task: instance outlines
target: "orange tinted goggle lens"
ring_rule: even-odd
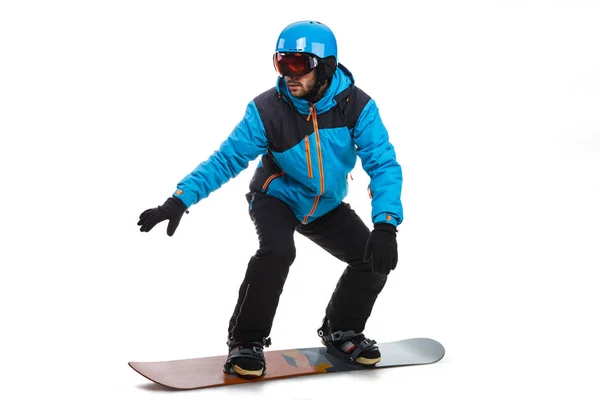
[[[295,53],[276,53],[274,56],[274,62],[275,68],[280,75],[285,76],[296,76],[294,77],[302,76],[308,73],[317,65],[310,55]]]

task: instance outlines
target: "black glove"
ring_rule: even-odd
[[[145,210],[139,217],[138,226],[141,226],[140,231],[143,232],[148,232],[157,224],[165,220],[169,220],[167,228],[167,235],[172,236],[177,228],[183,214],[189,212],[183,202],[174,195],[166,200],[164,204],[155,208]]]
[[[396,227],[387,223],[376,223],[367,243],[364,258],[364,262],[371,261],[372,269],[374,273],[381,275],[388,275],[390,271],[395,269],[398,261],[398,256],[396,236]]]

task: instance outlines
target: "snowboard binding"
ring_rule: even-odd
[[[332,332],[326,317],[322,326],[317,332],[321,338],[322,344],[326,346],[327,352],[341,359],[350,364],[360,366],[371,366],[380,360],[379,350],[375,340],[368,339],[361,333],[357,334],[354,330],[342,331],[340,330]],[[379,355],[374,362],[357,362],[360,356],[368,353],[375,353]]]
[[[223,372],[229,374],[235,374],[243,378],[256,378],[262,376],[266,373],[266,365],[263,347],[268,347],[271,343],[270,337],[258,342],[245,343],[239,342],[235,343],[230,341],[227,343],[230,349],[227,360],[223,368]],[[242,364],[240,359],[244,359],[244,364],[260,365],[261,367],[257,368],[255,367],[250,370],[245,370],[237,364]]]

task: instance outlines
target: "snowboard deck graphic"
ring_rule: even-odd
[[[236,375],[222,372],[227,355],[199,358],[167,361],[149,362],[129,362],[130,366],[137,372],[146,378],[156,383],[170,388],[183,390],[196,389],[300,376],[349,371],[370,370],[380,368],[430,364],[438,361],[444,357],[445,349],[439,342],[428,338],[413,338],[387,343],[377,343],[383,358],[375,366],[365,367],[348,364],[327,352],[325,347],[321,347],[265,351],[266,367],[266,373],[261,377],[250,379],[241,378]]]

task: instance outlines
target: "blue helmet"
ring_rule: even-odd
[[[325,25],[318,21],[304,21],[294,22],[283,29],[277,41],[275,53],[308,53],[316,56],[322,59],[333,56],[337,65],[337,43],[333,32]]]

